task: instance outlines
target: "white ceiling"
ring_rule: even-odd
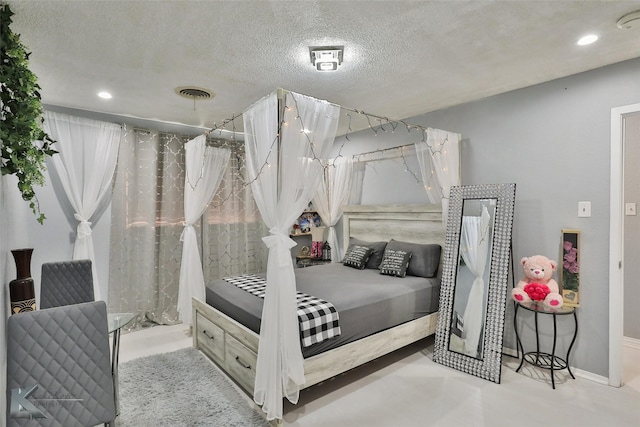
[[[280,87],[393,119],[405,118],[630,59],[640,57],[640,26],[626,30],[617,29],[616,22],[623,14],[640,9],[640,1],[180,1],[29,1],[7,1],[15,14],[12,27],[32,53],[30,63],[39,80],[44,104],[207,127],[241,112],[263,96]],[[308,46],[345,45],[344,62],[337,72],[320,73],[310,64]],[[208,88],[217,94],[210,100],[195,102],[177,96],[173,88],[190,85]],[[599,35],[601,40],[587,47],[576,46],[577,39],[588,32]],[[101,90],[111,91],[113,99],[106,101],[95,96]]]

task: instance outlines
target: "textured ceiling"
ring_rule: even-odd
[[[32,53],[31,68],[38,75],[44,104],[207,127],[241,112],[258,99],[280,87],[381,116],[402,119],[640,56],[640,27],[620,31],[615,22],[626,13],[640,9],[640,1],[295,1],[7,1],[15,13],[12,27]],[[337,72],[320,73],[310,64],[308,46],[345,45],[344,62]],[[212,100],[195,102],[177,96],[173,88],[190,85],[209,88],[217,94]],[[590,32],[601,36],[596,45],[577,47],[576,39]],[[99,90],[110,90],[114,98],[106,102],[95,95]]]

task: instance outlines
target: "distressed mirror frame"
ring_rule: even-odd
[[[434,345],[433,360],[438,363],[499,384],[501,376],[502,350],[509,272],[511,263],[511,245],[515,200],[515,183],[462,186],[451,187],[448,218],[445,241],[439,309],[439,314]],[[454,298],[458,265],[460,236],[462,223],[464,199],[497,199],[494,223],[493,244],[491,256],[487,303],[483,343],[484,349],[483,360],[449,350],[449,339],[451,331]]]

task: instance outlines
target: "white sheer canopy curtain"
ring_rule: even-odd
[[[104,299],[98,282],[97,267],[95,261],[91,222],[97,220],[102,213],[101,209],[108,200],[112,190],[111,184],[114,173],[121,134],[121,125],[109,123],[45,111],[45,129],[56,142],[55,149],[59,152],[51,158],[54,172],[58,176],[68,200],[75,212],[74,216],[78,222],[73,254],[73,259],[88,259],[92,260],[94,293],[96,300]]]
[[[310,97],[290,92],[285,94],[282,99],[284,115],[279,125],[277,94],[274,92],[248,108],[243,115],[248,175],[257,205],[270,234],[262,239],[269,249],[266,278],[267,285],[262,314],[254,396],[255,402],[261,406],[268,420],[283,419],[283,396],[295,404],[298,400],[300,386],[305,382],[303,360],[300,343],[296,303],[296,286],[290,249],[297,244],[288,236],[291,225],[309,203],[321,180],[323,168],[319,159],[326,158],[334,140],[339,116],[339,107]]]
[[[483,324],[484,299],[485,287],[484,274],[487,262],[489,246],[489,237],[490,215],[487,209],[484,205],[480,216],[463,216],[460,237],[460,253],[466,265],[474,276],[474,280],[471,287],[463,317],[465,334],[465,353],[473,357],[478,357],[478,346]]]
[[[419,142],[415,144],[417,157],[420,167],[421,173],[428,199],[432,203],[442,203],[443,221],[448,219],[448,201],[451,187],[460,185],[460,165],[459,134],[442,130],[428,128],[426,140]]]
[[[331,254],[332,262],[338,262],[343,259],[335,228],[336,224],[342,215],[342,207],[349,203],[352,188],[353,166],[353,159],[342,157],[337,158],[326,162],[323,176],[318,189],[313,199],[313,203],[325,225],[329,226],[327,242],[331,248]]]
[[[186,173],[184,191],[184,203],[185,225],[181,238],[183,246],[179,282],[178,307],[179,316],[183,323],[192,325],[192,315],[191,301],[194,296],[204,302],[205,299],[205,283],[200,254],[198,248],[198,238],[194,225],[203,214],[218,188],[229,161],[231,150],[223,148],[208,147],[205,136],[201,135],[186,143]]]

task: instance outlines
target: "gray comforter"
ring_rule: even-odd
[[[436,278],[428,279],[420,277],[408,276],[401,278],[383,275],[376,269],[357,270],[338,263],[295,269],[297,290],[329,301],[337,308],[340,318],[341,335],[303,349],[303,356],[308,357],[434,312],[438,309],[440,280]],[[210,305],[257,333],[259,332],[263,300],[221,279],[209,284],[206,290],[206,302]]]

